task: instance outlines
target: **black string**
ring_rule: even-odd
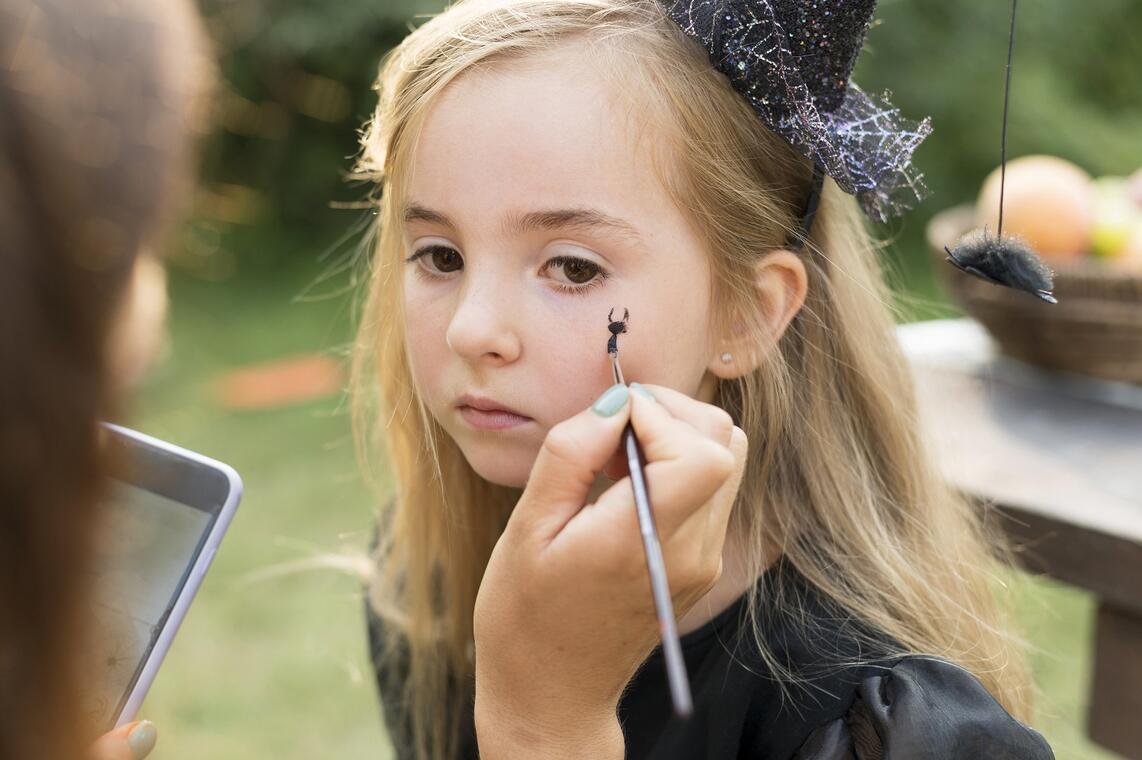
[[[1008,54],[1001,136],[1001,181],[997,237],[1002,237],[1003,221],[1003,208],[1005,181],[1006,149],[1006,136],[1007,132],[1009,99],[1011,80],[1011,73],[1015,34],[1017,0],[1012,0],[1012,6]]]

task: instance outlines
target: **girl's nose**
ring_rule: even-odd
[[[451,350],[465,360],[472,363],[487,362],[504,364],[514,361],[520,353],[520,343],[511,320],[512,309],[511,294],[499,289],[473,283],[463,294],[446,332],[446,341]]]

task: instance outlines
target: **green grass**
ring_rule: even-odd
[[[238,259],[237,275],[217,282],[177,273],[172,279],[172,356],[157,369],[142,393],[130,422],[137,428],[233,464],[242,474],[247,491],[231,528],[141,713],[156,722],[160,732],[157,760],[245,759],[382,758],[390,757],[367,660],[358,582],[332,570],[312,570],[266,578],[257,576],[267,569],[325,552],[350,552],[365,547],[373,509],[357,473],[345,410],[340,398],[266,412],[233,412],[220,406],[211,386],[224,370],[253,362],[342,347],[349,338],[348,300],[344,296],[300,304],[292,301],[324,268],[311,255],[294,252],[295,265],[275,268],[253,259]],[[1088,594],[1053,582],[1023,576],[1018,614],[1040,652],[1032,655],[1036,678],[1043,691],[1037,722],[1060,758],[1088,760],[1111,758],[1084,738],[1094,600]],[[954,313],[933,284],[927,261],[903,260],[897,282],[909,288],[908,313],[929,318]]]
[[[390,756],[367,660],[359,585],[351,576],[331,570],[313,570],[260,579],[258,572],[323,552],[343,553],[364,547],[373,513],[357,471],[346,413],[339,398],[268,412],[234,412],[220,406],[212,387],[221,372],[241,364],[334,348],[349,339],[345,298],[305,303],[290,302],[321,270],[316,264],[270,273],[261,271],[224,283],[172,277],[172,354],[148,383],[131,421],[135,427],[233,464],[244,478],[245,495],[216,559],[141,712],[158,725],[161,740],[154,755],[158,760],[184,758],[385,758]]]
[[[1073,587],[1044,578],[1020,574],[1022,588],[1016,609],[1019,621],[1035,649],[1029,654],[1036,682],[1041,692],[1036,707],[1035,727],[1046,736],[1059,760],[1112,760],[1120,756],[1096,746],[1086,736],[1086,714],[1092,663],[1093,626],[1096,603],[1094,596]]]

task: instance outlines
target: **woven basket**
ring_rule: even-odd
[[[975,227],[975,212],[970,204],[947,209],[933,217],[927,228],[928,247],[936,260],[936,274],[959,307],[983,324],[997,342],[1002,353],[1019,360],[1053,370],[1142,385],[1142,274],[1111,270],[1096,260],[1083,260],[1073,263],[1046,262],[1054,272],[1054,293],[1059,302],[1051,305],[1025,292],[998,286],[962,272],[946,261],[945,244],[951,249],[960,236]]]

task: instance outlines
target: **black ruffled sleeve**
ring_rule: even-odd
[[[983,757],[995,760],[1054,760],[1054,754],[1044,737],[1009,714],[970,671],[938,657],[913,655],[900,659],[889,671],[861,680],[851,707],[844,716],[817,728],[804,743],[793,760],[976,760]]]
[[[408,643],[401,632],[393,630],[373,609],[368,600],[368,587],[363,594],[370,658],[373,666],[384,723],[393,747],[393,757],[397,760],[414,760],[414,728],[404,703],[406,696],[405,686],[410,679],[410,656]],[[459,746],[455,755],[456,760],[475,760],[478,756],[474,720],[474,679],[470,676],[463,679],[453,677],[448,684],[449,693],[438,708],[445,711],[459,706]],[[374,531],[370,546],[370,554],[377,548],[379,536],[378,531]],[[391,515],[391,505],[381,515]]]
[[[409,670],[407,648],[403,646],[398,647],[392,658],[382,658],[388,632],[383,622],[366,600],[365,605],[368,640],[371,660],[374,667],[379,699],[386,729],[393,746],[393,754],[396,760],[411,760],[414,756],[412,727],[401,707],[402,685],[408,680]]]

